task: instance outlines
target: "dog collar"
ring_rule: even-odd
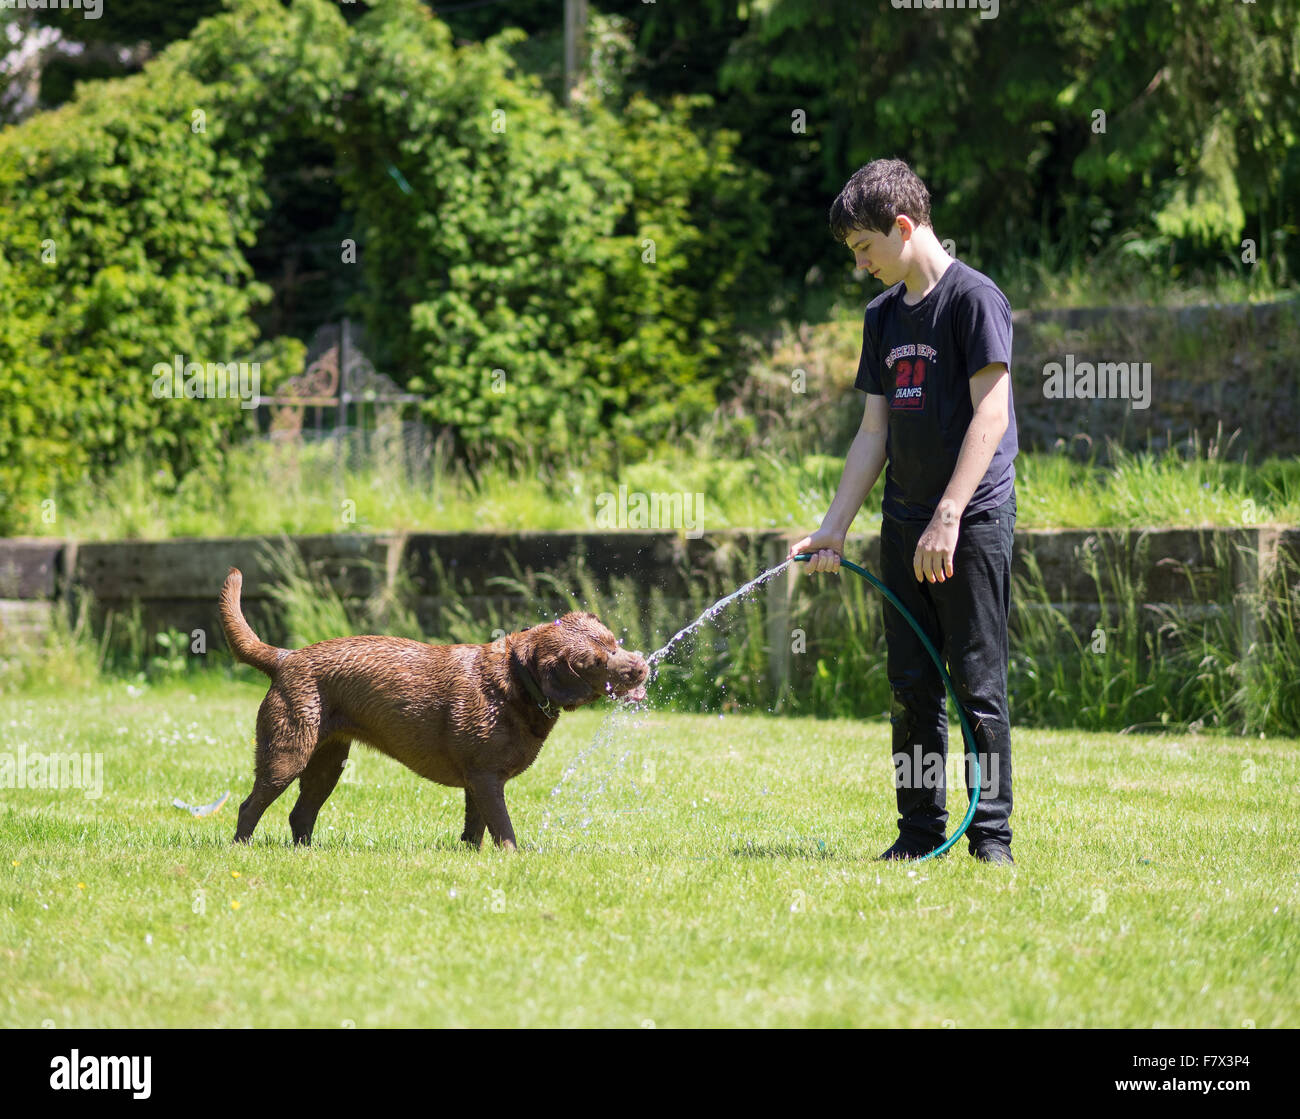
[[[557,718],[559,713],[551,700],[544,696],[536,681],[526,666],[511,649],[511,664],[516,671],[525,689],[538,706],[548,718]]]

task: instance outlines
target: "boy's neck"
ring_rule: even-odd
[[[915,304],[928,295],[953,261],[938,241],[932,229],[927,226],[918,226],[910,238],[913,256],[913,263],[904,279],[905,289],[903,299],[906,304]]]

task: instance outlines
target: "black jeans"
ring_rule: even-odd
[[[912,565],[916,546],[928,522],[904,522],[885,517],[881,535],[882,581],[896,594],[940,652],[972,728],[981,769],[981,797],[967,834],[969,849],[985,838],[1011,843],[1012,780],[1007,682],[1010,572],[1016,505],[1015,493],[1002,507],[962,517],[954,559],[954,575],[941,583],[918,582]],[[946,690],[931,658],[909,624],[888,601],[884,607],[888,676],[892,691],[893,750],[900,836],[904,842],[928,850],[945,839],[947,824],[945,770],[947,751]],[[973,771],[966,761],[966,782],[969,795]]]

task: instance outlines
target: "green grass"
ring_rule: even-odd
[[[434,465],[421,477],[377,464],[336,475],[332,449],[325,445],[302,446],[293,467],[263,443],[230,450],[221,472],[194,471],[174,490],[139,459],[123,465],[104,483],[87,482],[58,501],[59,516],[47,523],[34,518],[18,535],[70,537],[87,540],[397,531],[602,531],[644,527],[694,531],[691,523],[607,524],[604,510],[617,511],[618,491],[704,494],[700,531],[740,527],[812,531],[834,495],[843,466],[843,456],[815,455],[782,461],[770,455],[756,461],[682,455],[628,466],[616,476],[589,466],[551,469],[526,464],[490,465],[472,475],[460,467]],[[859,526],[879,523],[880,488],[859,519]]]
[[[843,454],[801,454],[790,448],[735,458],[706,436],[660,457],[624,467],[614,475],[580,463],[561,469],[506,463],[488,466],[474,476],[457,467],[433,464],[424,478],[375,462],[370,467],[337,475],[328,446],[303,446],[293,467],[264,444],[232,449],[221,472],[194,471],[173,491],[138,459],[123,466],[106,483],[88,483],[59,499],[57,518],[22,525],[22,535],[70,537],[83,540],[398,531],[602,531],[632,527],[707,532],[730,528],[774,529],[796,535],[815,530],[835,494],[844,464]],[[1065,453],[1022,453],[1017,460],[1018,527],[1022,529],[1237,525],[1300,522],[1300,459],[1273,459],[1257,465],[1227,460],[1212,446],[1191,452],[1128,453],[1116,448],[1106,466]],[[633,494],[701,494],[674,523],[609,523],[601,517],[616,507],[620,485]],[[858,514],[853,531],[870,531],[879,524],[883,477]]]
[[[323,809],[313,850],[288,846],[289,793],[266,814],[251,848],[229,847],[236,807],[251,780],[251,730],[262,688],[204,678],[164,688],[97,685],[80,693],[58,688],[0,698],[0,749],[102,753],[103,796],[89,800],[81,790],[0,790],[0,1024],[73,1026],[762,1025],[1294,1026],[1300,884],[1294,860],[1300,741],[1277,739],[1016,732],[1015,869],[978,865],[960,848],[945,860],[909,868],[870,861],[893,838],[894,814],[886,724],[741,715],[695,716],[649,712],[616,720],[617,733],[550,794],[602,726],[603,710],[564,716],[535,767],[507,788],[521,854],[460,849],[460,792],[423,782],[387,758],[358,748],[356,769]],[[229,788],[233,798],[214,818],[196,819],[170,806],[171,797],[202,803]]]
[[[1054,309],[1065,307],[1140,306],[1167,308],[1215,303],[1251,303],[1285,298],[1295,289],[1276,268],[1241,266],[1237,271],[1152,267],[1150,263],[1168,252],[1168,246],[1132,239],[1114,244],[1097,255],[1068,249],[1060,252],[1047,251],[1035,259],[1032,254],[1013,254],[991,271],[1015,308]]]
[[[1110,464],[1104,469],[1090,462],[1077,462],[1062,454],[1030,454],[1017,457],[1018,525],[1027,528],[1130,528],[1154,526],[1239,526],[1300,521],[1300,459],[1274,459],[1257,466],[1225,460],[1213,453],[1186,455],[1171,451],[1137,454],[1112,447]]]

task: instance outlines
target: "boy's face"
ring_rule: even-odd
[[[903,280],[910,265],[908,244],[913,227],[912,220],[901,214],[888,235],[873,229],[855,228],[849,232],[845,243],[854,254],[856,268],[869,272],[887,287],[891,286]]]

